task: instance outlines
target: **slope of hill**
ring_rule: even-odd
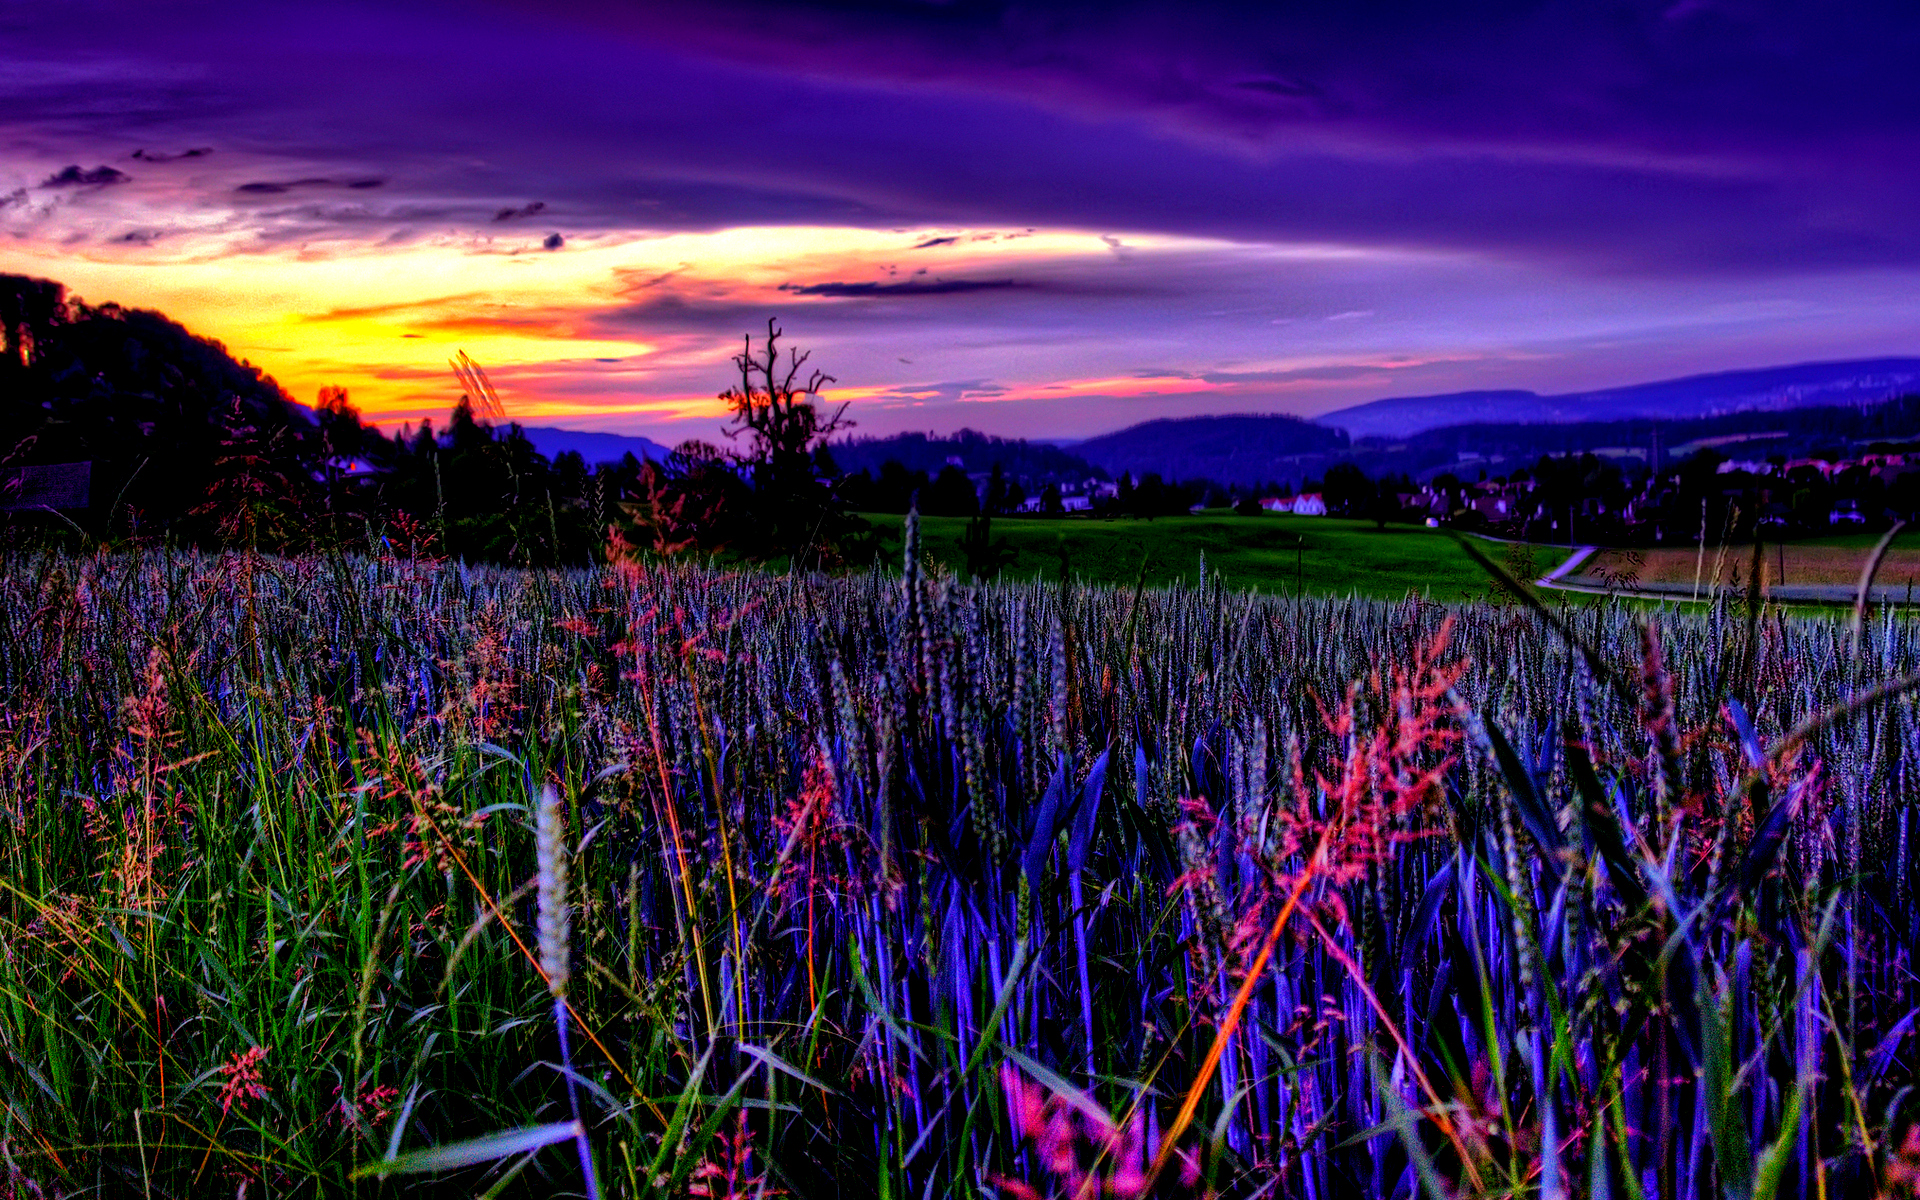
[[[523,426],[522,431],[542,455],[552,459],[568,451],[577,451],[589,465],[620,462],[628,452],[640,460],[664,461],[670,448],[642,436],[570,430],[554,427]]]
[[[1783,410],[1756,410],[1664,421],[1626,420],[1553,423],[1481,423],[1444,426],[1401,440],[1370,438],[1356,440],[1349,457],[1370,475],[1403,474],[1426,479],[1442,471],[1506,473],[1516,467],[1533,465],[1541,457],[1591,452],[1618,460],[1648,461],[1656,454],[1666,467],[1700,449],[1710,449],[1728,458],[1849,458],[1878,443],[1906,443],[1920,437],[1920,395],[1911,394],[1867,404],[1824,405]]]
[[[312,465],[325,454],[323,427],[312,411],[298,404],[258,368],[233,358],[219,342],[196,336],[158,312],[82,303],[55,281],[0,274],[0,458],[16,466],[90,462],[91,502],[101,510],[117,498],[123,512],[137,512],[146,529],[162,529],[210,508],[223,508],[246,488],[234,478],[271,482],[275,492],[293,495],[312,481]]]
[[[1167,480],[1205,478],[1226,484],[1255,484],[1269,480],[1295,478],[1314,470],[1324,457],[1346,451],[1350,439],[1344,430],[1326,427],[1291,416],[1246,414],[1163,419],[1150,421],[1074,444],[1073,452],[1112,473],[1157,474]]]
[[[1404,438],[1437,427],[1464,424],[1503,424],[1699,418],[1746,410],[1779,410],[1812,406],[1868,403],[1920,389],[1920,357],[1813,363],[1716,373],[1578,393],[1542,395],[1527,391],[1484,391],[1383,399],[1314,417],[1315,424],[1344,430],[1354,438],[1373,437]]]
[[[838,468],[852,474],[864,469],[876,473],[885,462],[898,462],[909,471],[924,471],[933,476],[954,459],[968,473],[987,472],[997,463],[1008,476],[1035,485],[1058,481],[1080,481],[1105,474],[1076,451],[1069,451],[1047,443],[997,437],[964,428],[948,438],[909,432],[884,438],[852,438],[830,444],[829,449]]]

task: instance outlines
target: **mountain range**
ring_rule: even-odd
[[[589,465],[620,462],[628,452],[641,460],[664,461],[670,448],[642,436],[569,430],[555,427],[523,426],[522,431],[540,453],[551,459],[569,451],[577,451]]]
[[[1298,483],[1345,459],[1369,472],[1425,476],[1467,465],[1500,469],[1549,455],[1589,450],[1636,456],[1683,453],[1703,440],[1776,439],[1766,452],[1806,453],[1865,440],[1896,440],[1920,434],[1920,428],[1900,429],[1909,408],[1879,403],[1920,392],[1920,358],[1882,358],[1801,364],[1706,374],[1584,392],[1546,395],[1524,390],[1476,391],[1383,399],[1306,419],[1274,413],[1156,419],[1072,443],[1002,439],[965,429],[947,438],[918,433],[837,442],[830,449],[842,470],[875,470],[889,459],[932,474],[951,459],[970,472],[984,472],[997,460],[1011,476],[1034,481],[1154,473],[1169,481],[1204,478],[1228,485],[1255,486],[1275,481]],[[616,461],[625,454],[662,459],[668,448],[643,437],[529,426],[525,432],[545,455],[578,449],[589,462]]]

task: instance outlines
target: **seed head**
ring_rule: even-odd
[[[559,797],[551,786],[542,786],[536,802],[536,832],[538,917],[537,922],[539,965],[547,979],[549,991],[555,999],[565,999],[569,977],[569,923],[567,900],[566,822]]]

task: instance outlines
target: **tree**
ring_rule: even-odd
[[[988,515],[1006,513],[1010,508],[1007,483],[1000,463],[995,462],[992,467],[981,510]]]
[[[751,334],[734,360],[740,382],[719,395],[732,411],[727,438],[745,440],[745,448],[732,456],[751,484],[751,520],[735,526],[743,532],[741,548],[749,553],[786,554],[795,565],[818,566],[847,561],[870,547],[870,529],[845,509],[830,480],[831,460],[820,454],[831,435],[853,424],[844,417],[845,404],[824,419],[813,401],[834,377],[815,369],[800,379],[811,354],[790,349],[783,364],[778,343],[784,333],[771,318],[762,352],[756,354]]]
[[[1350,462],[1342,462],[1329,467],[1322,485],[1323,496],[1329,511],[1347,514],[1365,513],[1377,494],[1374,484],[1358,466]]]
[[[964,471],[952,464],[942,468],[931,484],[922,490],[918,507],[923,514],[936,516],[972,516],[980,510],[978,494],[972,481]]]
[[[727,534],[724,518],[730,502],[736,502],[741,483],[718,448],[697,440],[684,442],[668,455],[665,465],[649,461],[639,467],[634,500],[620,506],[630,519],[640,545],[656,554],[665,555],[688,549],[716,550],[724,547]]]

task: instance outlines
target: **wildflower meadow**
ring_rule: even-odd
[[[145,550],[14,555],[0,577],[0,1195],[805,1197],[1727,1197],[1911,1195],[1918,1179],[1916,986],[1920,638],[1893,612],[1843,620],[1791,616],[1754,594],[1684,611],[1624,606],[1462,605],[1257,595],[1200,573],[1166,588],[966,582],[919,564],[910,522],[904,567],[834,577],[653,562],[548,572],[336,554],[297,558]]]

